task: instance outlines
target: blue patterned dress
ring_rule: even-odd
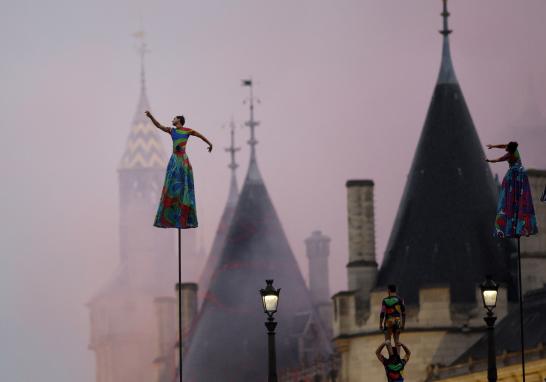
[[[536,234],[538,231],[530,187],[526,171],[522,164],[519,152],[517,150],[508,158],[509,168],[502,182],[499,196],[495,226],[495,236],[503,238],[514,238]]]
[[[167,167],[164,186],[163,187],[160,201],[155,220],[154,226],[164,228],[182,228],[180,229],[194,228],[198,226],[196,211],[196,207],[193,176],[192,168],[186,153],[186,145],[192,130],[188,128],[184,128],[180,129],[172,128],[170,132],[173,143],[173,151]]]

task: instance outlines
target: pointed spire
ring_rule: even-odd
[[[449,41],[449,34],[453,33],[449,28],[448,23],[448,19],[450,15],[447,8],[447,0],[443,0],[443,11],[441,14],[443,18],[443,29],[439,31],[443,35],[443,39],[442,60],[440,70],[438,78],[438,84],[447,83],[457,83],[457,79],[455,73],[451,57]]]
[[[261,175],[257,166],[256,157],[256,152],[255,148],[258,142],[255,137],[255,127],[259,126],[259,121],[254,120],[254,101],[259,101],[253,94],[253,83],[252,79],[242,80],[242,86],[249,86],[250,96],[248,99],[249,103],[250,119],[244,124],[250,128],[250,138],[247,142],[251,148],[251,153],[249,167],[247,175],[247,181],[262,181]]]
[[[146,120],[142,112],[150,108],[146,90],[145,65],[145,55],[150,52],[145,41],[145,32],[141,29],[133,34],[133,38],[134,37],[139,40],[139,45],[137,49],[140,56],[140,92],[139,103],[137,109],[137,113],[135,116],[135,121]]]
[[[149,168],[160,168],[164,166],[164,160],[165,154],[164,149],[159,139],[157,130],[145,115],[145,110],[151,110],[146,92],[145,73],[144,58],[149,51],[144,40],[144,32],[141,30],[132,35],[140,41],[138,49],[140,57],[140,67],[141,71],[140,76],[140,92],[138,104],[133,119],[132,125],[129,134],[125,151],[120,164],[120,169]]]
[[[231,160],[228,166],[231,171],[230,190],[229,188],[228,202],[226,202],[230,205],[235,205],[237,201],[239,192],[238,193],[238,188],[236,174],[236,170],[239,166],[236,162],[235,156],[236,152],[240,150],[240,148],[235,146],[235,130],[236,126],[232,116],[230,123],[230,134],[231,140],[230,147],[226,148],[225,147],[225,151],[230,153]]]

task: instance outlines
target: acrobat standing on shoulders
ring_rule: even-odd
[[[379,360],[382,364],[384,366],[388,382],[404,382],[403,374],[406,365],[409,360],[411,353],[408,347],[402,343],[398,343],[396,347],[393,348],[390,341],[387,340],[378,347],[376,351],[376,355]],[[383,347],[387,347],[389,357],[385,358],[382,354]],[[402,347],[405,353],[404,358],[401,358],[397,347]]]
[[[397,286],[392,284],[388,286],[388,296],[383,299],[380,316],[380,330],[384,332],[386,341],[393,339],[398,351],[400,350],[398,345],[401,331],[405,329],[405,305],[403,299],[397,295]]]

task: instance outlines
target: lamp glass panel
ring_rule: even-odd
[[[496,306],[497,298],[497,291],[495,290],[487,290],[483,291],[483,297],[485,306],[489,308],[492,308]]]
[[[277,308],[278,300],[278,296],[276,295],[265,295],[263,298],[264,308],[267,312],[272,313],[276,312]]]

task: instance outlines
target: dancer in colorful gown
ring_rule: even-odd
[[[407,346],[401,343],[396,343],[396,347],[392,348],[390,341],[387,340],[379,346],[376,351],[376,355],[379,360],[384,366],[388,382],[404,382],[403,373],[406,365],[409,360],[411,353]],[[384,347],[388,347],[387,348],[390,357],[385,358],[381,353]],[[401,346],[404,349],[405,355],[403,359],[400,356],[399,349]]]
[[[397,290],[396,286],[392,284],[388,286],[388,296],[383,299],[380,316],[380,330],[384,331],[386,341],[390,341],[392,336],[395,343],[398,344],[401,331],[405,328],[405,305],[403,299],[397,295]]]
[[[173,151],[167,167],[165,181],[159,205],[155,219],[154,226],[164,228],[176,228],[183,229],[194,228],[198,226],[192,168],[186,153],[186,145],[190,136],[195,136],[201,139],[208,144],[208,151],[211,152],[213,147],[209,140],[196,131],[184,126],[186,119],[182,116],[178,116],[174,117],[172,123],[174,127],[166,127],[160,124],[152,115],[148,110],[145,113],[156,127],[170,135],[173,142]]]
[[[537,224],[528,177],[525,169],[522,164],[517,142],[510,142],[507,144],[491,145],[487,145],[487,149],[497,148],[506,150],[507,153],[498,159],[486,159],[486,161],[491,163],[507,161],[510,166],[502,182],[498,201],[497,212],[495,223],[495,235],[500,238],[515,238],[532,235],[538,232]]]

